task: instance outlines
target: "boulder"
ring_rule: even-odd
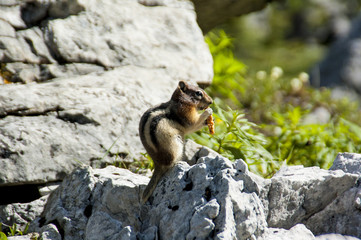
[[[187,1],[147,1],[113,0],[104,2],[96,0],[63,0],[57,1],[49,0],[9,1],[0,4],[1,19],[0,36],[0,75],[4,82],[16,82],[28,84],[12,84],[0,85],[0,175],[0,186],[27,184],[39,184],[61,180],[78,166],[84,164],[96,167],[104,167],[107,163],[121,160],[132,161],[141,157],[141,153],[145,152],[138,136],[138,124],[140,117],[145,110],[152,106],[169,100],[179,80],[192,80],[204,85],[210,84],[213,75],[211,55],[196,22],[196,17],[191,3]]]
[[[331,165],[330,170],[339,170],[337,169],[344,171],[345,173],[349,173],[356,174],[360,176],[361,174],[361,154],[353,153],[339,153],[334,161],[332,167]]]
[[[298,224],[288,230],[280,228],[268,228],[266,232],[259,240],[291,240],[289,239],[296,240],[314,240],[316,239],[312,232],[308,229],[302,224]]]
[[[248,171],[246,162],[239,160],[233,162],[204,147],[200,147],[193,156],[194,165],[189,165],[185,162],[180,162],[163,177],[151,197],[145,204],[141,203],[142,192],[149,181],[148,177],[132,173],[128,170],[109,166],[103,169],[94,169],[88,166],[79,168],[66,177],[58,188],[51,193],[41,214],[36,216],[30,225],[30,234],[37,234],[47,240],[70,239],[197,239],[257,239],[264,240],[287,239],[303,240],[308,239],[347,239],[352,240],[360,236],[360,196],[359,183],[354,183],[360,176],[337,170],[324,170],[316,168],[290,167],[282,169],[272,179],[264,179],[256,176]],[[344,159],[347,157],[355,159],[356,155],[343,153]]]
[[[201,157],[196,165],[190,166],[184,162],[179,163],[162,179],[151,198],[145,205],[141,205],[141,194],[150,178],[131,173],[127,170],[110,166],[104,169],[93,169],[89,167],[77,170],[64,179],[63,183],[52,193],[45,207],[42,217],[32,224],[32,229],[45,234],[44,227],[53,224],[64,239],[193,239],[197,237],[201,239],[211,238],[216,239],[245,239],[262,235],[267,226],[261,202],[255,191],[255,183],[246,170],[236,167],[243,164],[233,164],[228,160],[218,156],[214,158]]]
[[[345,173],[341,170],[331,171],[324,170],[317,167],[292,166],[283,168],[272,177],[267,196],[263,201],[268,211],[267,221],[270,227],[284,228],[288,229],[299,223],[305,223],[310,217],[326,208],[330,204],[339,196],[354,186],[359,176],[353,174]]]
[[[306,226],[314,233],[317,234],[336,233],[361,238],[361,230],[360,226],[361,218],[361,154],[345,153],[340,153],[336,158],[331,168],[333,170],[341,170],[347,173],[358,174],[358,180],[354,186],[335,198],[332,202],[323,209],[312,216],[305,222]],[[324,224],[319,224],[321,222]]]
[[[0,223],[5,224],[11,227],[16,222],[18,229],[24,230],[26,225],[33,221],[36,218],[40,216],[43,211],[46,201],[48,196],[44,196],[29,203],[16,203],[4,205],[0,205]],[[4,232],[6,228],[5,225],[2,228]]]

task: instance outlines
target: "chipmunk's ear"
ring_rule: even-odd
[[[186,86],[187,86],[185,82],[184,81],[180,81],[178,85],[181,90],[181,91],[185,92],[186,90]]]

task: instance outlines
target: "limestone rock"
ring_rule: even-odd
[[[134,174],[125,169],[121,169],[110,166],[104,169],[97,169],[85,168],[77,170],[71,175],[64,179],[63,183],[51,195],[44,210],[43,219],[38,219],[37,226],[33,225],[33,230],[48,232],[43,226],[47,226],[52,223],[57,227],[57,231],[62,233],[65,239],[126,239],[121,236],[135,235],[132,228],[139,229],[141,224],[138,218],[138,214],[140,206],[140,197],[141,189],[148,181],[147,177]]]
[[[196,22],[195,12],[190,2],[173,0],[136,1],[122,0],[101,1],[97,0],[59,0],[31,0],[29,1],[12,1],[0,6],[2,12],[0,32],[0,46],[1,77],[11,82],[29,83],[24,85],[16,84],[0,85],[0,170],[0,185],[32,183],[33,184],[62,180],[64,176],[82,163],[96,167],[101,167],[116,159],[130,161],[141,156],[140,152],[145,152],[138,136],[138,121],[143,112],[150,107],[169,100],[178,80],[190,80],[209,85],[213,75],[211,55]],[[33,82],[45,82],[40,85]]]
[[[346,236],[339,234],[323,234],[325,235],[320,235],[315,238],[318,240],[359,240],[359,238],[354,237],[350,236]]]
[[[296,240],[313,240],[317,239],[315,237],[310,230],[306,228],[303,224],[297,224],[289,230],[277,228],[269,228],[267,231],[259,240],[291,240],[289,239]]]
[[[191,167],[184,162],[178,164],[161,180],[149,202],[143,206],[140,202],[142,192],[150,178],[130,173],[128,170],[120,169],[110,166],[104,169],[83,168],[73,172],[70,176],[65,178],[63,182],[50,196],[41,218],[34,222],[31,229],[38,231],[44,235],[49,231],[43,229],[50,224],[55,224],[58,232],[62,232],[64,239],[177,239],[211,238],[216,239],[232,238],[243,239],[260,236],[266,230],[266,223],[261,202],[254,191],[254,183],[252,179],[243,176],[248,174],[238,170],[227,159],[219,157],[214,158],[204,157],[199,159],[198,163]]]
[[[305,222],[306,226],[314,233],[317,234],[336,233],[361,238],[361,230],[360,226],[361,218],[361,167],[360,154],[350,153],[340,153],[337,157],[331,169],[335,170],[340,169],[348,173],[358,174],[358,181],[354,186],[342,194],[338,196],[328,205],[323,209],[312,216]]]
[[[45,226],[41,229],[42,234],[41,235],[42,240],[62,240],[61,234],[59,232],[57,228],[54,224],[49,224]]]
[[[330,170],[335,170],[339,169],[347,173],[358,174],[356,175],[361,175],[361,154],[351,153],[339,153],[334,161],[332,166],[331,166]]]
[[[195,155],[195,164],[190,166],[185,162],[180,162],[163,177],[147,203],[141,204],[142,192],[150,178],[131,173],[130,171],[109,166],[103,169],[81,168],[66,177],[62,183],[50,196],[42,214],[31,223],[30,230],[37,232],[46,239],[142,239],[259,239],[263,240],[286,239],[315,239],[314,235],[329,233],[339,233],[334,236],[344,240],[349,236],[360,237],[360,205],[361,193],[358,185],[352,187],[359,176],[339,171],[329,171],[316,168],[290,167],[283,169],[271,179],[267,180],[255,176],[248,171],[247,166],[241,159],[233,163],[217,154],[201,147]],[[266,219],[272,224],[278,224],[278,228],[268,227]],[[268,218],[264,213],[264,204],[267,200]]]
[[[219,156],[215,158],[204,157],[200,158],[197,164],[191,167],[185,164],[180,164],[168,174],[168,177],[162,179],[158,185],[151,199],[151,204],[144,206],[142,218],[143,226],[146,229],[152,226],[157,226],[160,236],[166,236],[166,239],[178,239],[185,235],[187,239],[192,239],[196,236],[204,236],[200,238],[204,240],[208,236],[213,236],[213,239],[246,239],[252,236],[258,236],[265,230],[266,224],[264,220],[264,216],[262,204],[254,191],[254,181],[250,178],[244,178],[245,173],[240,171],[233,167],[231,162]],[[198,223],[193,225],[188,222]]]
[[[306,225],[313,233],[318,235],[328,233],[335,233],[352,236],[356,237],[361,238],[361,231],[360,227],[361,215],[361,187],[359,186],[350,189],[340,196],[334,199],[335,200],[321,211],[315,214],[308,219],[305,223]]]
[[[62,79],[41,84],[15,85],[7,85],[2,87],[4,91],[0,91],[0,118],[0,165],[3,170],[0,174],[0,185],[12,183],[20,184],[26,182],[39,183],[59,180],[81,163],[98,167],[105,162],[113,161],[111,157],[117,154],[121,156],[136,157],[143,150],[138,135],[138,124],[141,114],[153,104],[163,102],[168,100],[177,83],[168,84],[172,81],[163,69],[153,70],[130,66],[126,66],[102,73],[66,79]],[[156,92],[156,94],[150,96],[149,92]],[[112,145],[108,155],[104,155]],[[126,82],[131,78],[132,82]],[[146,83],[152,80],[152,84]]]
[[[315,214],[328,206],[336,197],[341,195],[346,191],[354,186],[357,179],[357,175],[345,173],[339,170],[335,171],[328,171],[315,167],[305,168],[301,166],[293,166],[291,167],[283,168],[271,178],[271,185],[267,196],[268,206],[268,216],[267,221],[269,226],[289,229],[296,224],[305,222]]]
[[[78,63],[90,64],[107,69],[127,65],[134,65],[146,68],[164,68],[173,78],[182,79],[195,79],[199,82],[209,84],[213,76],[211,56],[204,41],[203,36],[196,22],[196,17],[191,4],[187,1],[167,1],[157,0],[148,5],[146,1],[113,0],[104,2],[97,0],[84,1],[80,0],[63,0],[59,1],[45,0],[33,0],[24,2],[18,2],[12,7],[13,11],[3,17],[5,24],[0,31],[7,31],[6,35],[0,35],[0,42],[3,46],[0,52],[0,61],[4,63],[19,62],[26,64],[38,64],[38,68],[43,68],[43,64],[56,63],[55,66],[61,68],[62,65]],[[19,15],[24,23],[14,24],[12,16]],[[10,7],[0,6],[0,11],[9,12]],[[35,78],[39,81],[47,80],[55,77],[50,75],[45,78]],[[34,79],[23,77],[20,81],[27,82]],[[70,76],[75,74],[71,69],[67,69]],[[22,29],[15,31],[14,27],[19,27],[20,24]],[[153,8],[154,5],[162,7]]]
[[[11,227],[15,222],[20,230],[24,230],[26,225],[37,218],[42,213],[48,196],[43,197],[29,203],[16,203],[5,205],[0,205],[0,222],[5,224]],[[5,230],[5,227],[2,228]]]

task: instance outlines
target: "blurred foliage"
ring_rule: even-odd
[[[240,18],[236,18],[229,23],[222,25],[221,28],[226,30],[228,34],[235,38],[235,55],[243,61],[250,69],[250,74],[259,69],[270,71],[273,66],[282,66],[286,76],[290,77],[295,75],[302,71],[308,71],[324,54],[327,45],[333,41],[336,37],[342,35],[347,29],[347,22],[359,13],[361,5],[361,0],[350,0],[346,1],[342,0],[323,1],[313,0],[289,0],[285,1],[275,1],[270,4],[263,11],[252,13]]]
[[[214,111],[216,133],[211,137],[206,129],[190,136],[197,142],[207,146],[231,159],[242,158],[247,162],[251,171],[263,176],[270,176],[282,166],[287,165],[301,164],[305,166],[318,166],[329,169],[338,152],[361,152],[361,114],[358,104],[347,99],[333,99],[329,90],[325,89],[314,89],[309,86],[308,74],[303,72],[292,78],[283,75],[283,69],[279,67],[273,67],[269,72],[261,70],[253,74],[248,74],[246,66],[233,56],[232,40],[221,30],[217,33],[211,32],[205,37],[212,53],[214,61],[214,81],[207,91],[215,100]],[[329,114],[320,120],[313,120],[318,109],[324,109]],[[243,109],[241,112],[230,109]]]

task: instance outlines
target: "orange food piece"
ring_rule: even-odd
[[[207,119],[207,123],[210,133],[210,134],[214,134],[215,133],[214,122],[213,117],[211,114]]]

